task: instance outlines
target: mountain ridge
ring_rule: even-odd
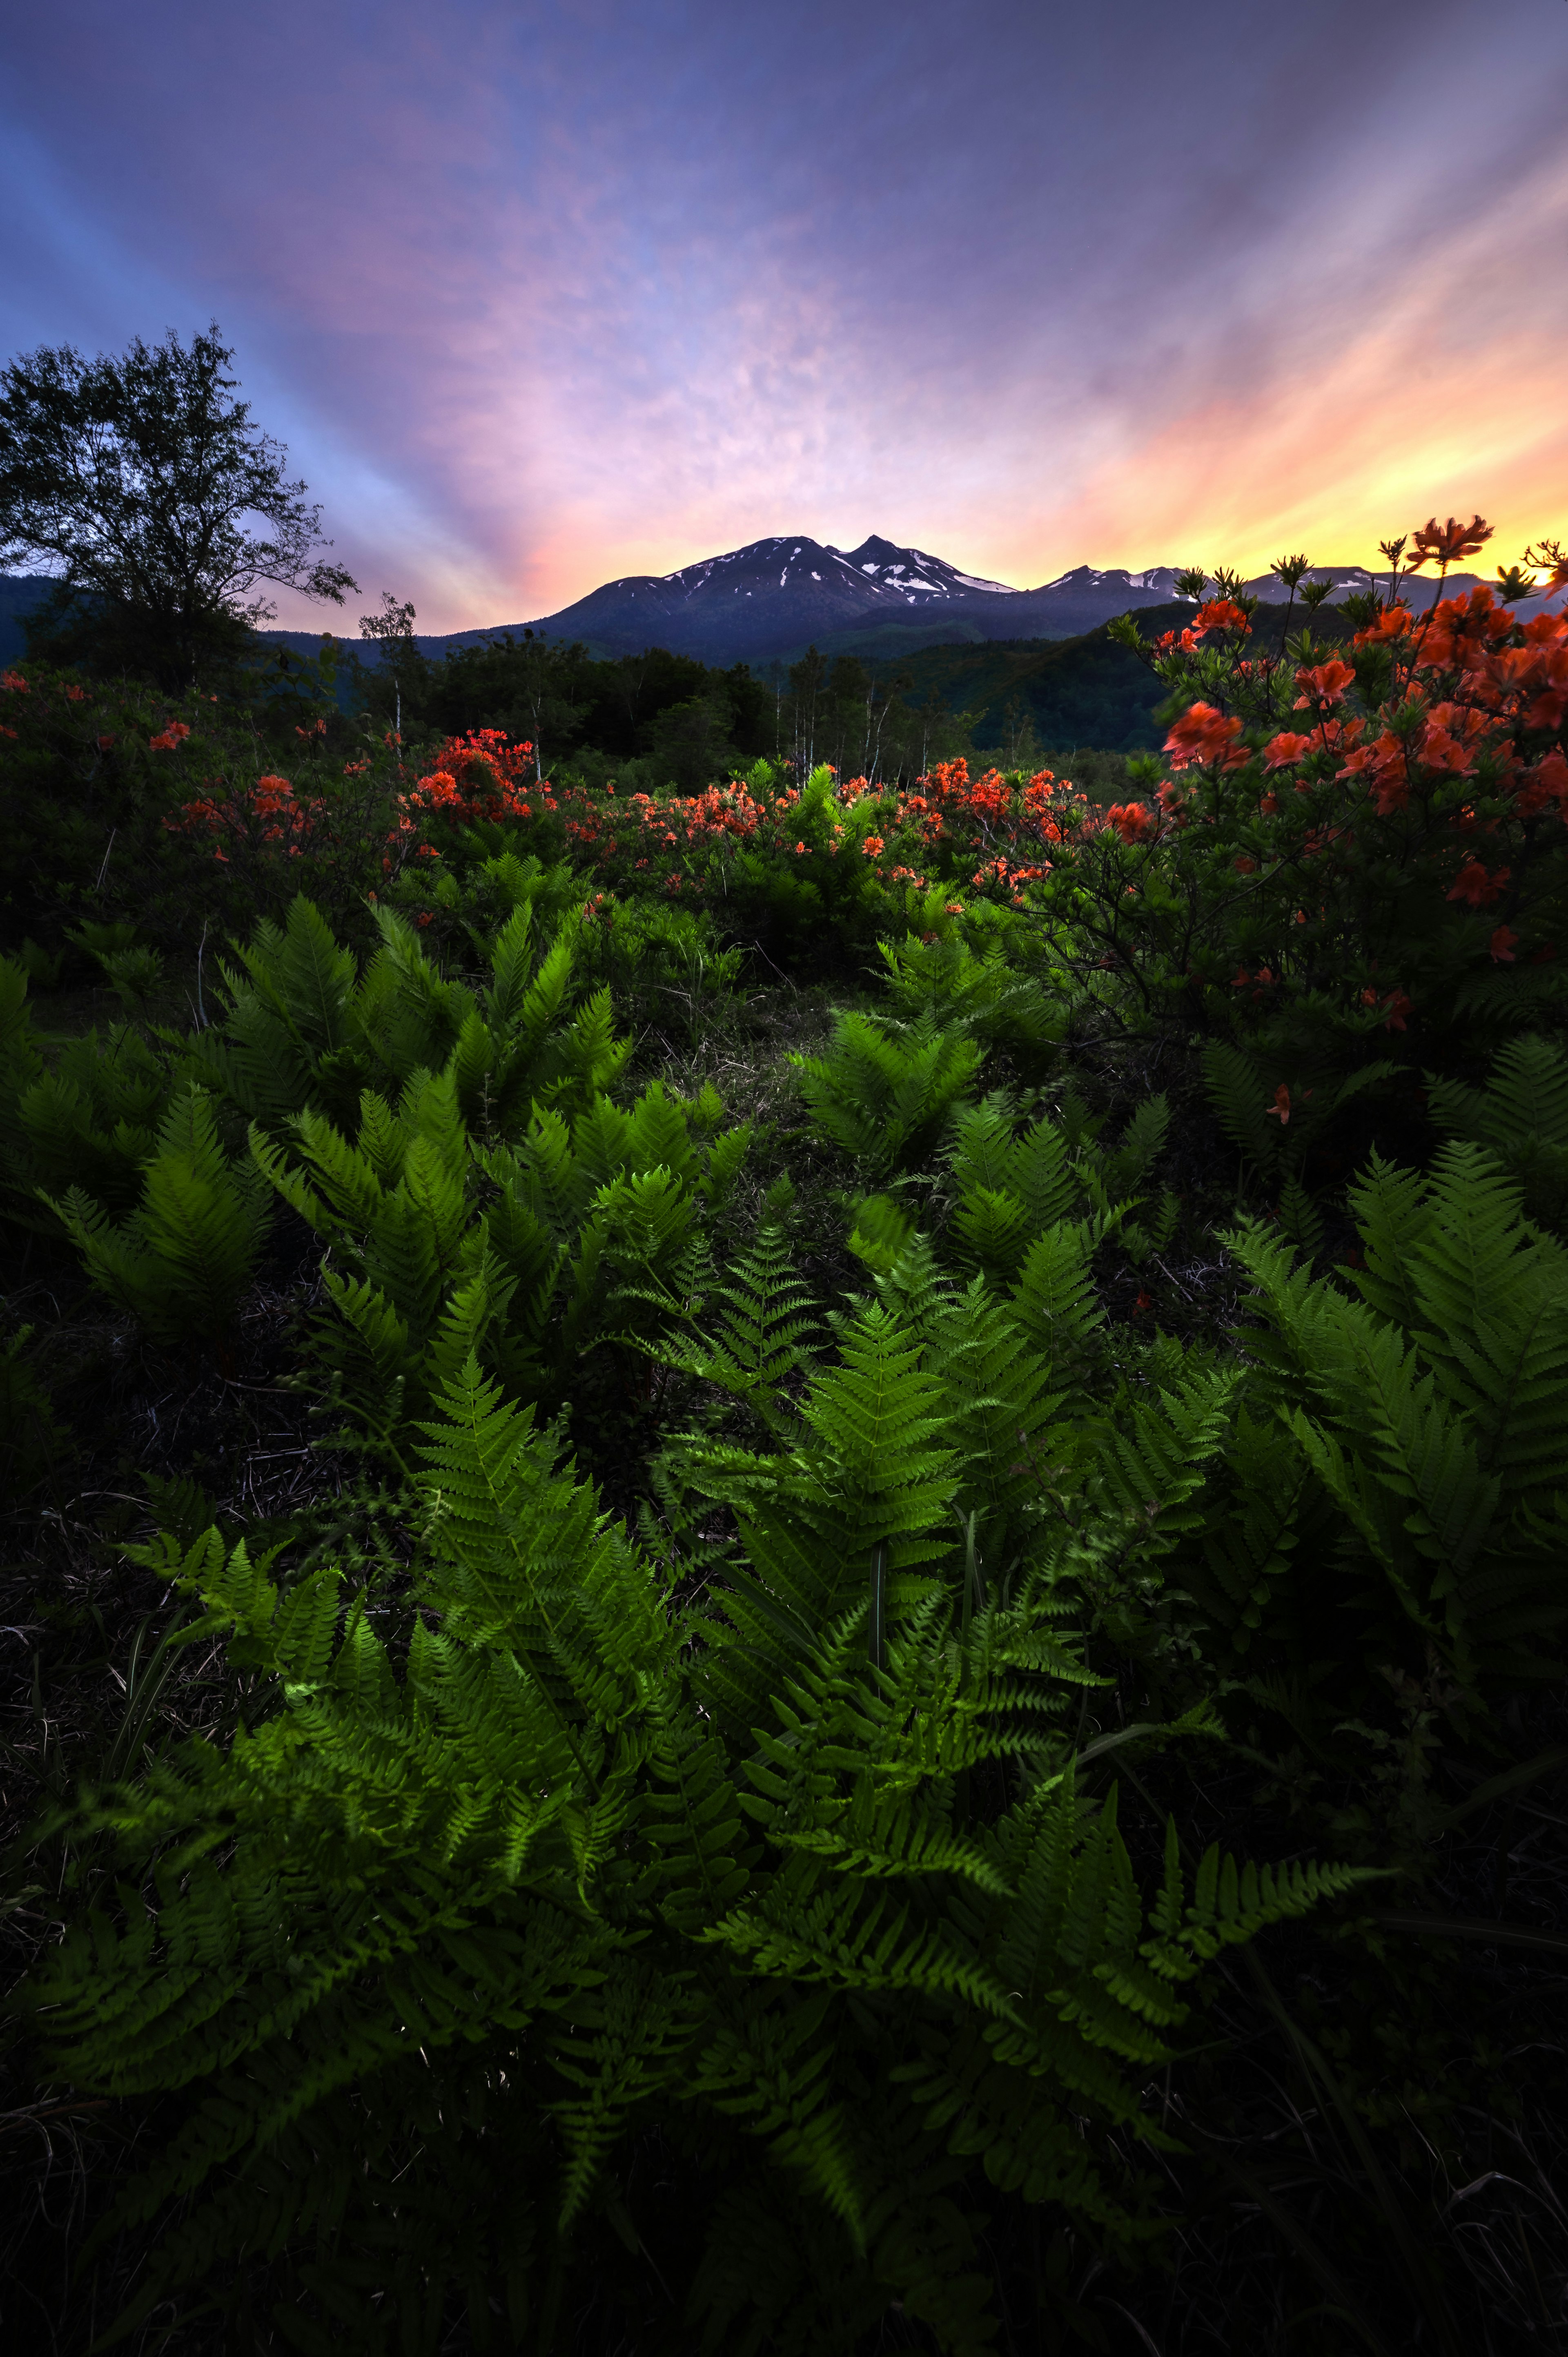
[[[848,551],[803,534],[769,536],[660,576],[619,576],[556,611],[529,620],[417,639],[427,654],[526,629],[553,639],[581,640],[601,657],[634,653],[654,643],[712,663],[789,662],[813,643],[824,653],[862,651],[849,641],[886,636],[886,652],[939,642],[1063,639],[1080,635],[1133,607],[1170,600],[1180,568],[1162,564],[1137,570],[1076,565],[1029,589],[974,576],[927,551],[873,534]],[[1313,567],[1313,576],[1331,579],[1333,603],[1377,578],[1359,565]],[[1273,575],[1264,574],[1245,584],[1250,592],[1272,604],[1287,597]],[[1474,587],[1478,576],[1451,576],[1453,588]]]
[[[972,575],[927,551],[873,533],[848,551],[802,534],[769,536],[658,576],[619,576],[549,615],[441,633],[415,632],[414,642],[428,658],[525,630],[553,640],[580,640],[599,659],[636,654],[654,645],[716,665],[783,666],[814,645],[823,653],[893,658],[937,644],[1062,640],[1082,635],[1126,610],[1172,599],[1179,568],[1163,565],[1133,569],[1078,565],[1033,587],[1021,588]],[[15,662],[23,652],[22,617],[52,586],[44,576],[0,576],[0,662]],[[1385,580],[1359,565],[1321,565],[1311,576],[1332,581],[1331,603]],[[322,630],[263,630],[263,642],[306,654],[318,647]],[[1287,595],[1267,572],[1246,582],[1247,590],[1271,605]],[[380,658],[378,643],[347,637],[324,619],[325,627],[370,662]],[[1479,576],[1450,575],[1450,591],[1475,587]]]

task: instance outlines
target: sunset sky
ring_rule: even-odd
[[[91,352],[220,321],[260,422],[284,439],[366,597],[413,597],[424,630],[542,616],[618,574],[660,571],[776,532],[852,545],[874,531],[1024,587],[1078,565],[1264,564],[1288,548],[1349,562],[1434,511],[1492,516],[1500,559],[1544,532],[1568,537],[1568,6],[1563,0],[1305,0],[1266,9],[1231,0],[848,0],[768,9],[728,1],[277,0],[264,11],[219,0],[58,0],[10,21],[0,100],[7,264],[0,295],[3,350],[70,342]]]

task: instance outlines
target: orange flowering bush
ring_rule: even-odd
[[[1516,611],[1534,586],[1518,566],[1462,595],[1416,594],[1412,576],[1428,562],[1445,569],[1485,541],[1487,526],[1449,520],[1399,542],[1391,544],[1388,593],[1348,599],[1333,645],[1308,624],[1275,654],[1253,653],[1251,602],[1228,576],[1186,630],[1144,645],[1130,623],[1117,630],[1172,688],[1164,759],[1142,758],[1148,799],[1112,807],[1103,827],[1068,834],[1038,894],[1055,952],[1082,973],[1118,977],[1101,992],[1127,1021],[1174,1020],[1200,1035],[1243,1032],[1293,1073],[1326,1057],[1354,1062],[1407,1034],[1411,1059],[1450,1060],[1472,1027],[1558,995],[1558,952],[1568,944],[1568,615]],[[1561,565],[1541,587],[1563,587]]]

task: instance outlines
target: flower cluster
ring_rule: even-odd
[[[289,856],[299,857],[326,814],[327,804],[318,797],[297,798],[290,780],[279,775],[264,772],[248,788],[206,793],[188,802],[163,820],[169,833],[209,834],[215,837],[211,854],[218,862],[227,864],[235,846],[280,848]]]
[[[1357,595],[1329,644],[1305,628],[1277,652],[1249,656],[1251,616],[1230,597],[1200,606],[1192,630],[1140,650],[1184,705],[1165,737],[1165,778],[1147,762],[1148,798],[1112,805],[1091,842],[1080,832],[1065,845],[1043,906],[1061,919],[1060,941],[1069,959],[1114,968],[1135,985],[1146,1010],[1175,1002],[1202,1029],[1218,1021],[1321,1045],[1328,1013],[1348,1037],[1459,1021],[1476,977],[1553,958],[1553,933],[1568,917],[1568,614],[1512,610],[1532,587],[1515,567],[1490,587],[1434,597],[1419,612],[1396,575],[1386,596]],[[1480,544],[1487,527],[1451,520],[1415,535],[1418,561],[1446,565]]]

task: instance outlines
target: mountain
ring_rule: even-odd
[[[428,655],[526,627],[553,640],[583,640],[600,658],[638,652],[653,644],[718,665],[745,661],[757,668],[797,659],[811,643],[823,652],[895,658],[931,645],[1076,637],[1132,608],[1171,599],[1178,568],[1162,565],[1138,571],[1079,565],[1033,588],[1019,588],[972,576],[927,552],[873,535],[849,552],[799,534],[762,540],[660,576],[622,576],[553,614],[521,622],[418,640]],[[1334,603],[1375,579],[1363,566],[1318,567],[1318,577],[1332,578]],[[1268,603],[1283,602],[1286,594],[1267,573],[1246,586]],[[1451,590],[1473,587],[1478,576],[1450,576]]]
[[[1061,640],[1090,632],[1120,613],[1172,597],[1176,573],[1169,565],[1133,571],[1078,565],[1033,588],[1019,588],[970,575],[929,553],[873,535],[849,552],[799,534],[765,539],[660,576],[620,576],[552,615],[440,635],[418,633],[416,642],[429,657],[527,628],[555,640],[582,640],[597,658],[637,653],[654,644],[714,665],[744,661],[757,669],[795,660],[812,643],[825,653],[899,660],[933,645]],[[0,576],[0,663],[16,661],[24,651],[20,617],[50,586],[38,576]],[[324,613],[321,629],[263,631],[265,642],[310,655],[337,619]],[[1316,569],[1334,582],[1334,602],[1375,580],[1364,567],[1347,565]],[[1270,604],[1285,596],[1271,574],[1245,585]],[[348,639],[366,662],[378,660],[375,645]],[[1451,575],[1450,591],[1470,587],[1479,576]]]
[[[1169,595],[1175,576],[1168,567],[1145,575],[1095,573],[1084,566],[1031,592],[972,576],[928,552],[873,535],[848,552],[796,534],[769,538],[659,576],[623,576],[532,626],[553,638],[580,639],[607,654],[634,652],[653,642],[713,663],[746,660],[754,665],[794,658],[811,642],[826,651],[847,651],[844,640],[875,634],[888,653],[904,645],[1075,634],[1153,595]]]

